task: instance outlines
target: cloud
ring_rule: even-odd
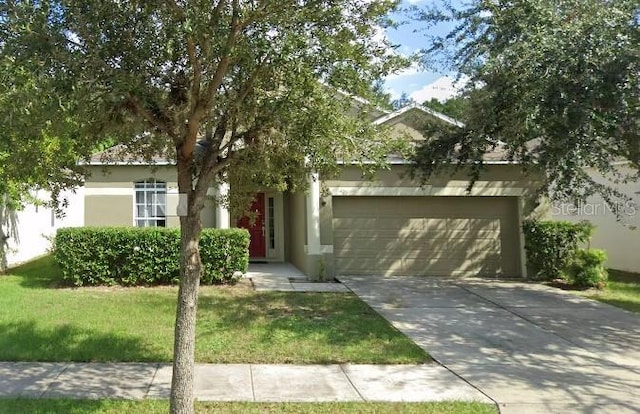
[[[437,79],[433,82],[411,93],[409,96],[417,102],[421,103],[435,98],[442,102],[457,95],[466,84],[468,82],[468,78],[464,77],[457,81],[455,79],[448,76],[444,76]]]

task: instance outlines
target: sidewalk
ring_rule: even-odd
[[[195,370],[195,398],[204,401],[311,402],[348,401],[399,401],[412,402],[458,400],[492,403],[486,396],[440,365],[433,363],[422,365],[275,365],[253,364],[197,364]],[[169,399],[172,368],[170,364],[143,363],[56,363],[0,362],[0,397],[102,399]]]

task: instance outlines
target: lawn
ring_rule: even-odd
[[[349,414],[380,413],[435,414],[495,414],[499,411],[493,406],[486,404],[457,402],[418,403],[262,403],[196,402],[196,413],[229,413],[238,414],[253,413],[257,414],[280,413],[286,414],[290,413],[331,414],[339,412]],[[98,414],[115,414],[126,413],[145,414],[166,413],[168,409],[168,401],[147,400],[143,401],[117,401],[101,400],[97,401],[81,400],[36,400],[14,399],[0,399],[0,412],[7,414],[52,414],[56,413],[77,414],[85,413]]]
[[[621,308],[640,313],[640,274],[626,272],[609,269],[609,280],[606,287],[601,291],[587,291],[583,294],[590,298],[616,306]]]
[[[0,361],[147,361],[168,362],[172,359],[173,330],[177,292],[177,287],[127,288],[112,287],[62,288],[59,272],[49,256],[10,271],[8,275],[0,277]],[[429,356],[352,294],[326,293],[292,293],[256,292],[246,281],[234,286],[201,287],[198,314],[196,356],[197,362],[228,363],[416,363],[429,361]]]

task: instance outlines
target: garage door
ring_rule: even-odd
[[[492,275],[520,275],[519,248],[520,242],[517,215],[517,198],[513,197],[333,197],[334,254],[337,274],[453,276]]]

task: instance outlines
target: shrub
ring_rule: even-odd
[[[54,242],[54,256],[63,273],[63,278],[75,286],[90,285],[121,285],[125,286],[142,285],[169,284],[176,283],[179,277],[179,262],[180,234],[178,229],[154,228],[100,227],[86,228],[64,228],[57,231]],[[203,274],[201,282],[205,284],[235,282],[236,272],[247,272],[249,236],[245,229],[204,229],[201,236],[200,248],[203,265]]]
[[[588,241],[593,230],[593,226],[587,222],[574,223],[565,221],[542,221],[528,220],[523,223],[523,228],[525,239],[525,248],[527,256],[527,262],[531,271],[532,278],[539,280],[551,280],[563,277],[565,270],[572,260],[578,248],[579,244]]]
[[[575,254],[567,269],[567,275],[574,286],[582,288],[589,288],[593,287],[601,289],[605,286],[608,278],[608,274],[605,268],[604,264],[607,260],[607,256],[605,250],[595,249],[579,249]]]

